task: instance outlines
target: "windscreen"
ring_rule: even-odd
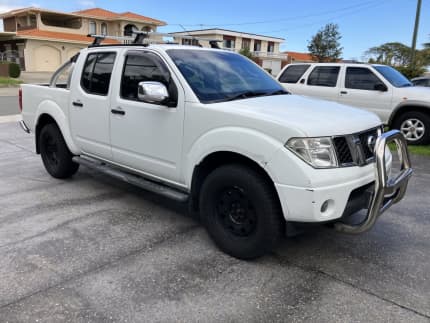
[[[225,51],[205,50],[190,50],[172,49],[167,52],[199,99],[203,103],[211,103],[267,95],[286,94],[281,85],[263,70],[251,61],[241,55]]]
[[[379,65],[373,65],[373,67],[387,79],[393,86],[398,87],[405,87],[412,86],[412,83],[402,74],[395,69],[389,66]]]

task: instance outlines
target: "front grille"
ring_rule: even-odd
[[[333,142],[338,160],[340,166],[344,167],[351,166],[363,166],[368,164],[374,160],[374,153],[373,149],[369,145],[369,137],[374,136],[376,140],[378,134],[379,128],[375,128],[366,131],[354,134],[342,136],[338,136],[333,138]]]
[[[344,137],[334,137],[333,140],[337,155],[339,163],[343,165],[353,163],[353,160],[351,152],[346,138]]]
[[[376,139],[378,135],[378,133],[377,129],[373,129],[364,133],[359,134],[358,136],[362,146],[364,154],[366,160],[374,157],[374,151],[371,150],[368,144],[368,140],[369,136],[374,136]]]

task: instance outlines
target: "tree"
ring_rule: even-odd
[[[253,55],[249,48],[245,47],[243,48],[238,52],[242,55],[252,60],[253,59]]]
[[[340,45],[339,41],[342,37],[338,29],[339,29],[337,24],[329,23],[322,28],[313,36],[311,41],[308,42],[308,49],[312,57],[319,62],[334,62],[338,61],[341,57],[343,48]]]
[[[414,68],[411,65],[411,47],[410,47],[398,42],[390,42],[369,49],[365,54],[366,55],[369,63],[374,63],[392,66],[409,78],[419,76],[425,72],[425,67],[430,64],[430,49],[417,50],[416,52]]]

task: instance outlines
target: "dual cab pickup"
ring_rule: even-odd
[[[328,63],[317,63],[307,64],[298,63],[288,65],[278,74],[278,79],[290,93],[320,98],[361,108],[373,112],[378,115],[385,124],[392,128],[400,130],[410,144],[430,144],[430,88],[414,87],[411,82],[395,69],[389,66],[374,64]]]
[[[383,133],[382,123],[376,115],[347,106],[290,95],[281,85],[258,66],[239,54],[222,50],[173,45],[93,46],[82,51],[54,74],[49,85],[22,85],[22,128],[35,133],[36,147],[49,174],[57,178],[67,178],[75,174],[81,163],[144,188],[180,201],[188,201],[193,211],[199,213],[209,233],[219,248],[233,256],[244,259],[259,257],[274,248],[282,236],[288,223],[301,222],[332,222],[339,231],[358,233],[370,229],[380,214],[403,197],[411,171],[404,137],[398,132]],[[391,155],[385,143],[395,140],[402,158],[402,172],[395,178],[390,180]],[[356,225],[344,224],[345,217],[361,209],[368,209],[364,221]],[[71,71],[65,84],[58,82],[64,71]]]

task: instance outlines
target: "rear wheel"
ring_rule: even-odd
[[[73,155],[69,150],[57,125],[53,123],[51,123],[44,126],[40,132],[39,145],[42,160],[46,170],[52,177],[63,179],[68,178],[75,174],[80,165],[72,161]]]
[[[430,116],[421,112],[415,111],[411,111],[403,114],[398,117],[394,122],[393,127],[400,130],[407,140],[409,144],[419,145],[426,144],[430,142]]]
[[[220,249],[228,254],[241,259],[253,259],[261,256],[275,248],[284,233],[284,222],[278,199],[275,191],[266,178],[261,175],[253,169],[240,165],[226,165],[218,168],[208,175],[202,187],[200,198],[200,209],[202,218],[210,235]]]

